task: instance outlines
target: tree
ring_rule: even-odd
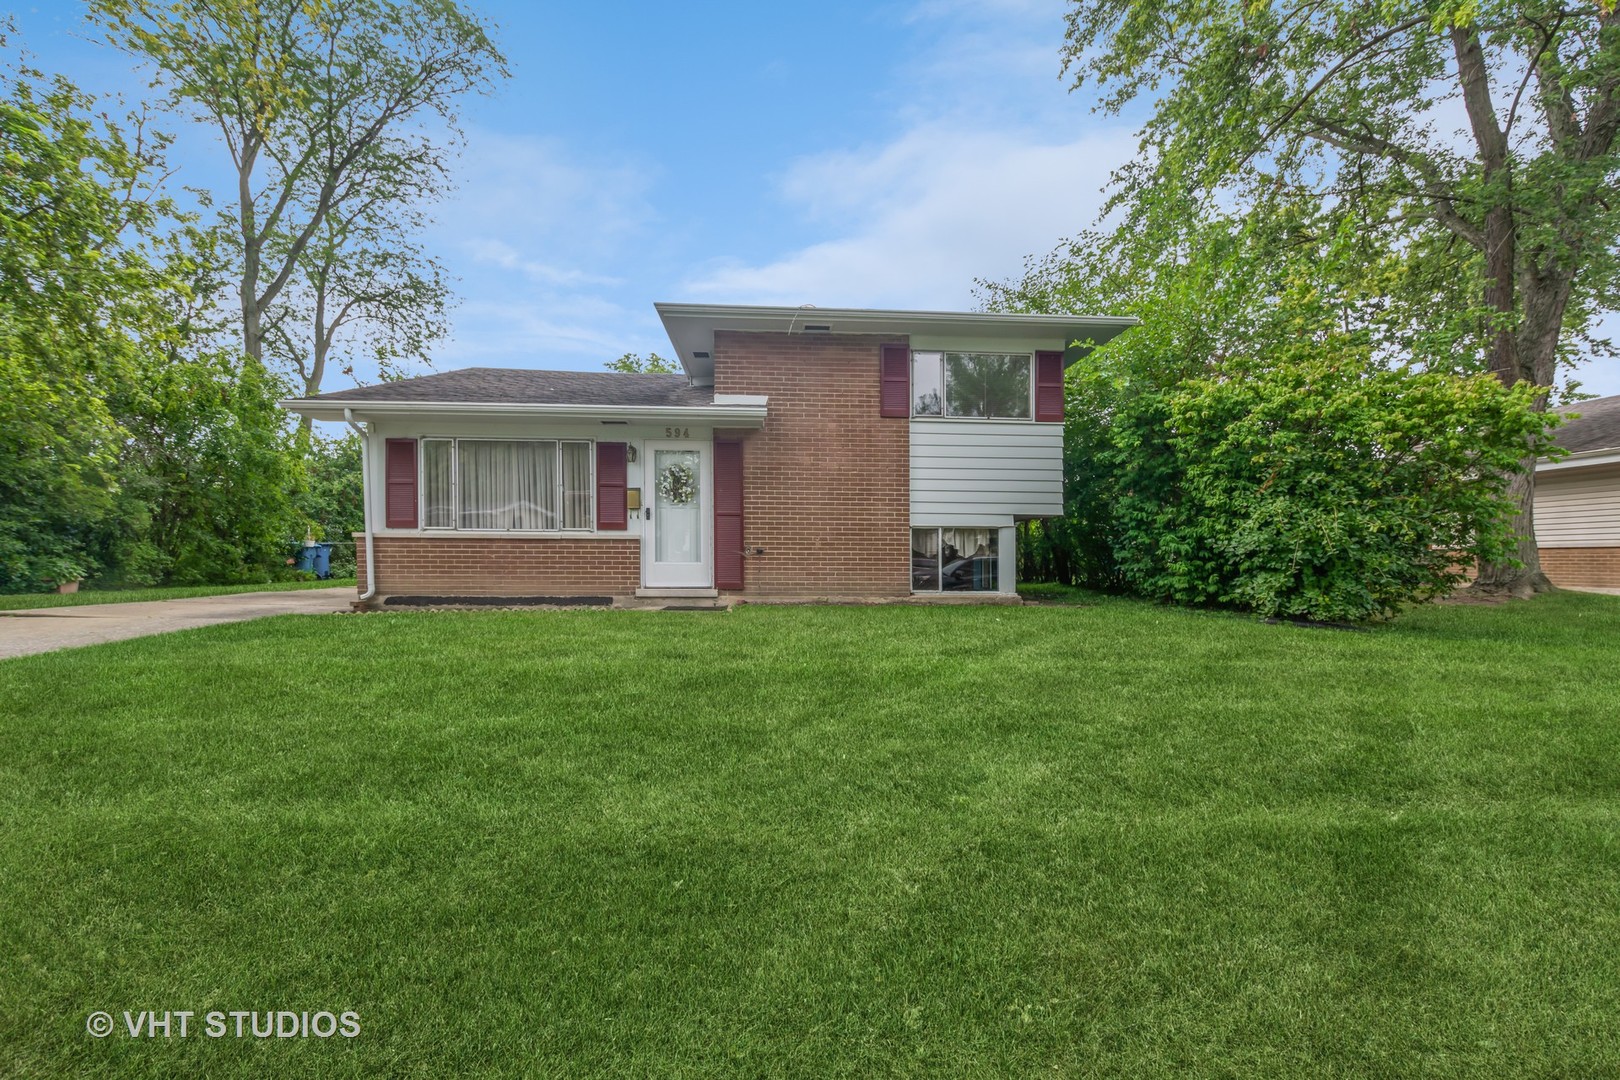
[[[605,364],[607,370],[628,373],[675,373],[680,370],[674,361],[663,358],[658,353],[650,353],[645,358],[633,353],[625,353],[620,357]]]
[[[361,352],[383,380],[401,377],[412,363],[430,364],[429,347],[446,333],[450,293],[444,268],[408,236],[422,221],[415,202],[378,196],[328,216],[314,242],[307,244],[297,262],[298,271],[280,309],[269,323],[268,350],[296,375],[304,397],[319,393],[335,345],[347,346],[343,373],[354,380],[356,355]],[[298,424],[306,442],[312,425],[306,416]]]
[[[1066,376],[1065,515],[1021,535],[1022,569],[1097,588],[1121,588],[1179,603],[1237,605],[1270,614],[1336,620],[1370,618],[1449,588],[1461,579],[1452,562],[1459,556],[1500,557],[1507,549],[1509,504],[1502,497],[1525,449],[1542,449],[1546,417],[1530,409],[1530,385],[1507,387],[1483,372],[1468,376],[1399,362],[1430,343],[1399,320],[1367,317],[1389,298],[1428,289],[1427,279],[1406,280],[1413,263],[1349,220],[1290,201],[1223,218],[1162,215],[1157,260],[1132,235],[1090,234],[1031,265],[1021,282],[981,285],[990,308],[1033,311],[1104,310],[1139,315],[1144,323],[1075,363]]]
[[[153,359],[111,402],[125,433],[120,455],[120,486],[125,498],[105,544],[107,576],[121,584],[265,582],[280,572],[290,543],[298,533],[296,504],[304,486],[303,465],[289,438],[284,415],[275,403],[286,387],[259,364],[233,350],[193,345],[185,351]]]
[[[319,247],[367,215],[361,212],[382,191],[408,191],[402,177],[445,172],[448,148],[431,137],[435,123],[454,141],[459,135],[456,105],[464,94],[487,89],[507,71],[486,25],[449,0],[211,0],[179,6],[159,0],[92,0],[91,10],[114,44],[155,64],[174,104],[219,130],[237,173],[236,222],[242,264],[237,287],[243,352],[261,362],[273,308],[305,263],[306,252],[320,265]]]
[[[207,343],[217,330],[210,308],[219,274],[211,241],[162,195],[164,138],[139,119],[117,123],[67,81],[24,69],[7,77],[0,99],[0,573],[0,591],[30,590],[75,577],[118,583],[268,579],[290,534],[299,472],[274,400],[281,387],[257,364]]]
[[[1449,332],[1427,342],[1440,355],[1449,343],[1461,353],[1457,367],[1483,366],[1505,384],[1531,383],[1543,408],[1558,368],[1580,345],[1612,353],[1588,333],[1597,314],[1615,308],[1620,276],[1620,146],[1620,19],[1613,0],[1577,5],[1466,0],[1440,4],[1194,2],[1190,0],[1089,0],[1070,10],[1063,59],[1076,88],[1094,82],[1106,91],[1100,107],[1116,113],[1142,95],[1158,94],[1143,133],[1144,159],[1123,171],[1112,205],[1132,216],[1143,201],[1165,204],[1190,191],[1200,211],[1222,202],[1252,205],[1265,198],[1291,198],[1332,210],[1370,232],[1386,233],[1412,276],[1469,282],[1479,300],[1441,320]],[[1526,466],[1514,474],[1515,556],[1481,564],[1480,587],[1524,594],[1550,587],[1540,570],[1532,519],[1534,470]],[[1465,129],[1454,136],[1445,129],[1447,110],[1459,111]]]
[[[93,109],[95,104],[68,81],[25,68],[6,72],[0,91],[0,591],[22,591],[94,573],[94,536],[116,508],[122,428],[107,400],[134,379],[140,353],[173,333],[160,316],[162,297],[177,285],[152,256],[153,237],[169,208],[153,187],[164,140],[138,122],[126,129]]]

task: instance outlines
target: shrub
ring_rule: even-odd
[[[1506,388],[1490,377],[1373,369],[1349,353],[1325,358],[1287,359],[1270,365],[1230,362],[1210,374],[1115,401],[1104,462],[1114,475],[1111,546],[1120,573],[1133,591],[1176,603],[1231,605],[1267,615],[1331,621],[1361,621],[1391,614],[1403,604],[1444,593],[1462,581],[1457,555],[1501,559],[1513,550],[1506,482],[1529,450],[1543,450],[1545,417],[1532,411],[1531,387]]]

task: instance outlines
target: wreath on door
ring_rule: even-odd
[[[689,464],[677,462],[666,466],[661,470],[657,483],[657,489],[661,498],[670,504],[680,506],[689,504],[697,495],[696,475]]]

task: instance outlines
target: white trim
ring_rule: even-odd
[[[999,593],[1016,595],[1017,575],[1017,534],[1015,525],[999,526],[998,555],[1000,563],[998,574]]]
[[[965,312],[664,303],[654,305],[678,358],[695,385],[712,379],[715,331],[720,330],[802,333],[804,325],[831,326],[831,336],[857,334],[915,337],[928,336],[933,340],[970,340],[976,343],[1050,341],[1064,350],[1074,341],[1093,339],[1100,345],[1140,323],[1136,317]],[[697,352],[710,354],[700,359]]]
[[[764,395],[742,394],[727,394],[715,393],[713,397],[713,403],[717,406],[751,406],[766,407],[768,403],[768,397]]]
[[[518,539],[593,540],[640,540],[640,534],[630,530],[559,531],[446,529],[441,528],[423,529],[377,528],[374,535],[384,538],[426,538],[442,540],[453,540],[459,538],[487,540],[509,538]]]
[[[1534,469],[1538,472],[1546,472],[1590,466],[1596,466],[1612,464],[1620,464],[1620,448],[1604,448],[1600,449],[1571,454],[1556,460],[1539,459]]]
[[[668,420],[682,423],[753,429],[763,427],[767,409],[762,405],[670,406],[567,405],[537,403],[445,402],[391,402],[356,400],[284,399],[277,402],[278,407],[319,420],[342,419],[345,410],[367,413],[368,417],[415,416],[426,413],[445,415],[536,417],[554,417],[579,420],[619,419],[652,423]]]

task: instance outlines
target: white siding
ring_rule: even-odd
[[[1620,466],[1595,466],[1586,468],[1539,472],[1536,477],[1535,525],[1538,544],[1545,547],[1597,547],[1620,546]]]
[[[917,526],[1010,526],[1016,517],[1061,515],[1062,511],[1062,464],[1063,424],[1054,422],[912,419],[910,426],[911,521]]]

